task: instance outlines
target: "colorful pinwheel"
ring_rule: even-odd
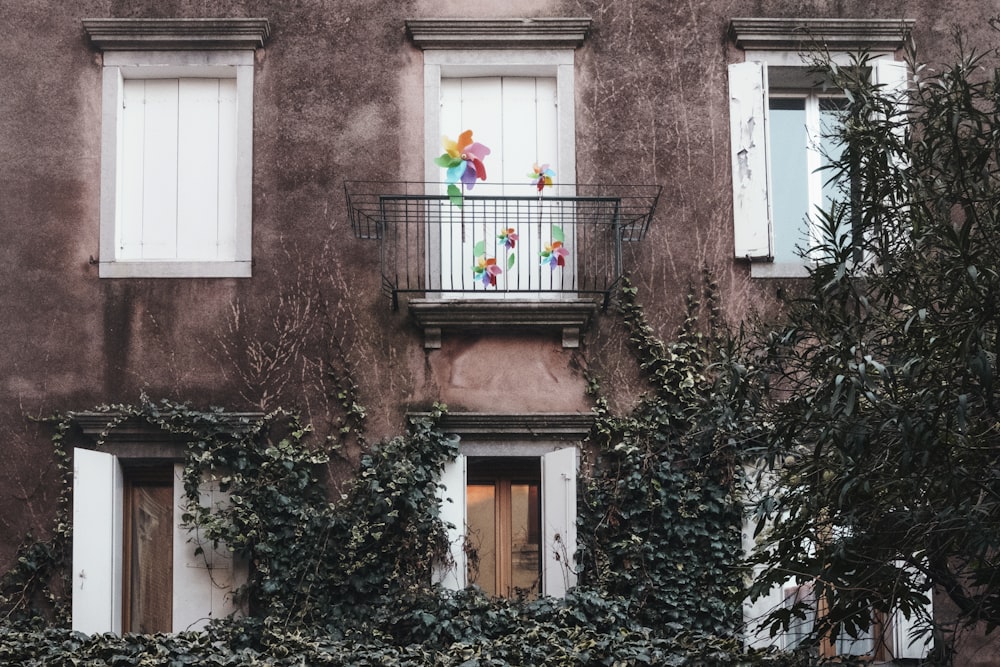
[[[518,238],[518,236],[514,228],[506,228],[508,229],[503,229],[497,237],[500,242],[508,249],[514,249]]]
[[[485,287],[496,286],[496,277],[504,272],[497,264],[495,258],[487,258],[485,254],[485,241],[479,241],[474,248],[474,259],[475,263],[472,268],[474,279],[482,282]]]
[[[460,181],[463,187],[472,189],[477,179],[486,181],[486,171],[482,160],[491,152],[489,148],[480,143],[472,141],[472,130],[466,130],[460,134],[457,143],[446,136],[442,137],[442,144],[446,152],[434,160],[435,164],[447,170],[448,194],[452,204],[461,207],[463,203],[462,198],[462,191],[457,185]]]
[[[533,171],[526,176],[533,179],[539,193],[547,186],[551,187],[553,183],[553,179],[555,172],[546,164],[538,165],[536,162],[533,166]]]
[[[564,234],[560,227],[553,225],[551,229],[552,233],[552,241],[546,244],[544,249],[540,253],[542,267],[548,265],[553,271],[557,266],[561,267],[565,266],[565,260],[569,256],[569,252],[564,245]]]

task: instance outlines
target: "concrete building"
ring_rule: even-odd
[[[998,8],[959,0],[662,2],[421,0],[397,3],[338,2],[24,0],[6,4],[0,75],[0,198],[2,209],[0,429],[6,434],[0,483],[0,565],[9,564],[24,532],[47,527],[59,487],[45,429],[32,418],[161,396],[248,413],[284,406],[301,410],[322,432],[339,418],[326,369],[350,367],[366,407],[371,439],[402,432],[406,414],[446,402],[465,457],[448,475],[460,495],[477,480],[542,505],[542,524],[573,514],[576,447],[589,425],[585,370],[598,373],[617,404],[627,405],[637,390],[626,340],[606,304],[626,271],[637,285],[655,326],[669,336],[682,319],[684,296],[706,266],[720,283],[724,316],[733,323],[771,300],[778,286],[804,273],[788,249],[805,238],[802,213],[824,197],[809,141],[778,149],[781,128],[817,128],[835,93],[816,94],[803,80],[802,48],[807,35],[842,53],[865,49],[878,56],[874,75],[895,86],[906,80],[901,48],[911,38],[924,61],[947,59],[954,25],[973,43],[994,44],[987,18]],[[129,628],[120,539],[129,494],[149,493],[168,509],[176,492],[172,465],[142,466],[142,443],[156,436],[140,433],[114,449],[77,456],[78,497],[101,498],[76,514],[87,523],[74,558],[74,590],[87,573],[77,626],[88,631]],[[226,609],[177,563],[175,559],[173,628]],[[540,591],[558,595],[573,579],[542,557]],[[497,586],[516,585],[518,573],[498,563]],[[791,152],[769,170],[763,146]],[[83,438],[98,427],[80,418]],[[460,586],[467,576],[460,568],[449,575]],[[533,480],[512,492],[511,479]]]

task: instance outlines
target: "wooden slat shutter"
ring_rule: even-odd
[[[772,256],[770,237],[770,212],[767,153],[767,90],[766,67],[760,61],[729,64],[730,127],[732,166],[735,257],[741,258],[767,258]]]
[[[576,575],[574,557],[576,549],[577,493],[577,450],[573,446],[545,454],[541,458],[542,490],[542,571],[543,593],[548,596],[564,596],[568,590],[576,584]]]
[[[122,620],[122,475],[116,458],[109,453],[74,448],[72,579],[72,629],[89,634],[109,632],[121,633]]]
[[[236,131],[237,109],[236,79],[190,78],[186,79],[124,79],[123,84],[123,107],[120,118],[119,201],[116,259],[130,260],[233,260],[236,254]]]
[[[173,552],[174,556],[173,609],[173,630],[177,631],[201,629],[210,619],[228,616],[238,611],[238,607],[234,604],[233,591],[245,581],[245,574],[235,562],[233,555],[223,543],[214,549],[209,542],[198,539],[198,535],[183,525],[181,519],[182,509],[186,503],[183,486],[183,464],[174,464],[174,501],[175,511]],[[228,503],[228,495],[219,489],[217,481],[206,478],[199,487],[201,504],[206,507],[219,508]],[[196,554],[195,549],[199,546],[205,551],[201,554]]]
[[[442,473],[438,490],[441,506],[441,519],[448,525],[447,532],[452,562],[445,566],[438,566],[433,575],[433,580],[448,589],[459,590],[467,586],[467,565],[465,551],[466,529],[466,457],[460,454],[455,460],[445,465]]]

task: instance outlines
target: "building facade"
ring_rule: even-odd
[[[34,0],[3,9],[9,33],[3,44],[0,187],[5,236],[0,295],[4,307],[0,423],[7,435],[0,484],[0,564],[9,564],[25,531],[45,529],[52,517],[59,484],[41,416],[161,396],[251,414],[280,406],[300,410],[322,432],[338,423],[329,368],[351,373],[367,411],[370,440],[402,432],[406,415],[446,402],[463,454],[446,475],[457,525],[484,521],[498,541],[486,588],[558,594],[574,583],[570,572],[546,558],[557,533],[571,550],[577,456],[590,414],[586,372],[600,376],[616,406],[628,406],[638,390],[627,341],[609,303],[626,272],[638,288],[655,327],[669,336],[684,316],[684,298],[706,267],[721,286],[722,308],[729,323],[773,302],[775,290],[805,273],[790,248],[810,242],[804,213],[826,201],[816,140],[841,103],[836,91],[817,90],[801,55],[807,43],[821,40],[837,58],[862,49],[874,55],[873,75],[888,86],[906,85],[903,47],[912,40],[922,61],[948,60],[954,26],[972,43],[991,46],[990,7],[954,1],[729,2],[402,2],[118,2]],[[231,610],[202,586],[175,530],[176,450],[147,432],[98,453],[82,447],[74,463],[78,498],[101,498],[77,509],[78,527],[73,569],[81,630],[145,629],[179,629]],[[128,542],[157,525],[173,548],[172,581],[134,584],[173,587],[172,611],[129,607]],[[452,586],[470,583],[465,567],[439,575]],[[94,424],[81,417],[80,434],[95,438]],[[217,565],[238,582],[240,564]]]

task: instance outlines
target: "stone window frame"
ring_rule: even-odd
[[[82,19],[82,25],[92,44],[103,53],[100,229],[99,276],[103,278],[187,278],[252,277],[253,87],[255,50],[262,47],[270,34],[269,22],[263,18],[175,19],[120,18]],[[175,260],[116,260],[116,238],[118,198],[118,111],[124,79],[192,77],[235,78],[237,99],[235,256],[232,260],[204,261],[179,258]]]

